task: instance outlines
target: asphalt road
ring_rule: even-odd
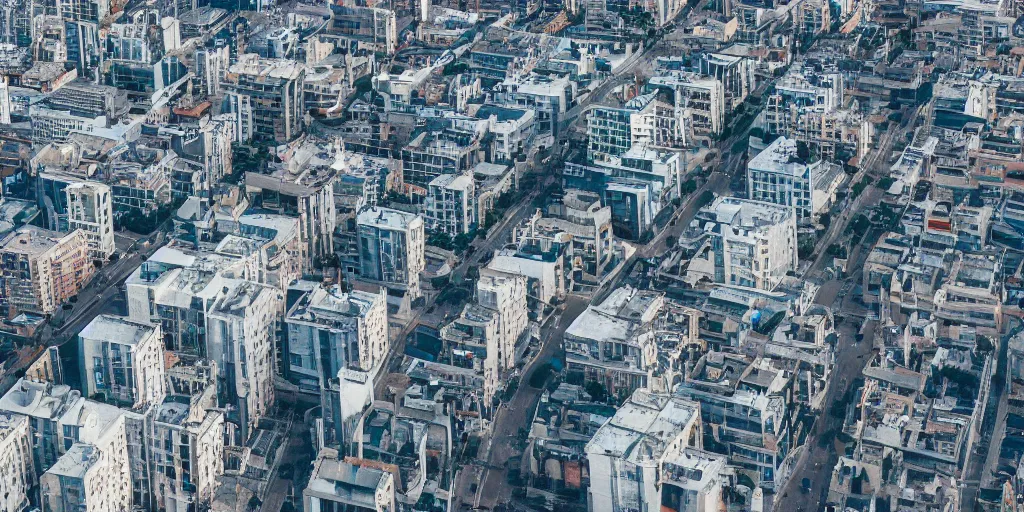
[[[521,457],[519,431],[528,428],[533,418],[536,406],[543,389],[534,388],[529,385],[530,378],[541,365],[562,354],[562,338],[565,331],[580,314],[586,309],[590,302],[587,298],[569,294],[566,300],[564,310],[550,319],[549,325],[542,330],[542,344],[538,354],[523,371],[519,386],[510,401],[501,405],[495,414],[490,437],[481,444],[481,450],[488,450],[476,496],[456,492],[454,510],[459,510],[459,503],[469,503],[467,497],[478,502],[471,505],[492,509],[496,504],[508,502],[511,498],[512,487],[506,482],[509,465],[517,467]],[[461,474],[470,479],[477,473],[464,467]],[[456,489],[464,489],[465,485],[456,484]]]
[[[122,255],[118,260],[99,269],[90,282],[78,295],[78,300],[59,327],[51,327],[48,323],[37,333],[37,339],[49,346],[60,345],[77,335],[91,320],[104,311],[120,293],[122,284],[140,264],[166,242],[163,242]]]
[[[846,319],[837,327],[839,338],[836,350],[836,359],[823,407],[806,440],[793,472],[780,493],[776,494],[773,510],[788,512],[809,512],[822,510],[831,478],[831,471],[838,461],[839,454],[833,437],[843,428],[843,418],[838,418],[829,413],[829,405],[846,395],[854,385],[855,380],[861,376],[863,369],[873,357],[873,350],[876,322],[865,318],[865,308],[847,293],[856,286],[868,249],[879,234],[870,230],[851,256],[853,263],[847,278],[830,280],[823,283],[815,299],[815,303],[827,306],[840,313]],[[811,489],[806,493],[800,488],[804,478],[810,479]],[[864,338],[858,343],[855,336],[860,333]]]
[[[803,446],[803,451],[790,478],[780,493],[776,494],[776,499],[773,509],[777,511],[815,512],[823,509],[832,469],[839,460],[834,438],[843,428],[843,418],[833,416],[829,411],[829,405],[842,398],[860,375],[872,352],[875,321],[869,320],[862,323],[859,319],[848,317],[839,327],[839,340],[836,353],[836,361],[823,404],[825,404]],[[831,306],[841,288],[839,280],[826,284],[816,298],[817,303]],[[804,478],[810,479],[811,488],[808,493],[799,488]],[[856,342],[856,335],[860,331],[864,336],[862,341]]]
[[[996,486],[995,472],[998,466],[1003,438],[1006,434],[1006,422],[1008,410],[1006,391],[1006,371],[1009,340],[1016,336],[1024,326],[1019,319],[1012,318],[1008,321],[1014,325],[1007,334],[1001,337],[1001,342],[996,355],[997,368],[992,380],[985,413],[980,431],[981,437],[978,441],[962,480],[961,510],[967,511],[978,510],[978,498],[982,486]]]

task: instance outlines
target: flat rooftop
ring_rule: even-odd
[[[371,226],[392,230],[404,230],[414,227],[417,223],[422,224],[422,219],[417,215],[387,208],[377,207],[370,207],[359,212],[357,216],[357,224]]]
[[[27,226],[18,229],[10,233],[0,241],[0,250],[10,253],[29,255],[39,255],[44,253],[58,244],[62,238],[70,234],[53,231],[43,229],[32,226]]]
[[[104,314],[94,318],[78,335],[84,340],[107,341],[123,345],[134,345],[142,341],[155,332],[156,326],[133,321],[125,317]]]

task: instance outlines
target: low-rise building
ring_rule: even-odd
[[[367,461],[362,464],[357,461],[349,462],[348,458],[339,461],[337,452],[329,449],[322,452],[314,463],[311,477],[307,486],[303,491],[304,510],[367,512],[390,512],[396,510],[396,482],[392,473]]]
[[[564,334],[567,370],[570,375],[576,373],[581,375],[584,381],[600,383],[611,395],[625,397],[637,389],[648,386],[651,373],[658,365],[658,350],[652,326],[655,319],[664,306],[664,295],[654,291],[639,290],[627,285],[614,290],[598,305],[592,305],[572,322]]]

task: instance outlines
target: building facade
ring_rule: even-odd
[[[88,283],[95,269],[91,262],[87,237],[84,231],[78,230],[66,234],[29,227],[10,232],[0,243],[0,305],[6,309],[6,313],[10,318],[24,311],[40,313],[45,315],[54,313],[61,304],[78,293]]]
[[[101,183],[89,182],[71,184],[66,188],[68,224],[70,230],[81,229],[87,236],[91,259],[104,261],[115,252],[115,243],[112,204],[112,193],[110,187]]]
[[[83,392],[90,397],[101,397],[102,401],[133,408],[147,404],[154,405],[161,402],[166,391],[163,351],[164,343],[160,326],[136,322],[124,317],[101,315],[92,320],[79,334],[79,361]]]
[[[425,219],[430,230],[447,234],[452,237],[469,233],[476,224],[475,212],[476,208],[474,180],[469,173],[455,175],[451,174],[440,175],[430,182],[426,202]]]
[[[416,215],[386,208],[373,207],[364,210],[357,215],[358,242],[360,262],[360,274],[362,278],[381,283],[388,287],[406,292],[416,298],[420,293],[420,273],[425,267],[425,245],[424,224],[422,218]]]

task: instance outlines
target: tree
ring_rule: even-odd
[[[819,218],[819,222],[827,229],[830,227],[831,223],[831,214],[826,212],[822,214]]]
[[[433,231],[428,237],[426,244],[447,250],[454,250],[454,244],[450,235],[442,231]]]
[[[602,383],[595,381],[589,381],[584,385],[584,390],[591,396],[592,400],[599,402],[605,402],[608,397],[607,391]]]
[[[814,254],[815,244],[813,238],[809,237],[803,237],[798,240],[798,257],[801,259],[808,259]]]
[[[247,504],[247,509],[254,512],[259,510],[262,505],[262,502],[257,496],[253,495],[249,500]]]
[[[705,190],[698,199],[697,204],[698,208],[702,208],[712,203],[715,199],[715,194],[709,190]]]
[[[473,238],[473,236],[463,233],[458,234],[452,243],[455,250],[460,253],[465,251],[469,246]]]
[[[671,235],[667,236],[665,241],[668,248],[674,248],[677,242],[677,238],[674,236]]]
[[[552,370],[550,363],[543,363],[534,370],[529,379],[529,385],[534,388],[540,389],[547,380]]]

